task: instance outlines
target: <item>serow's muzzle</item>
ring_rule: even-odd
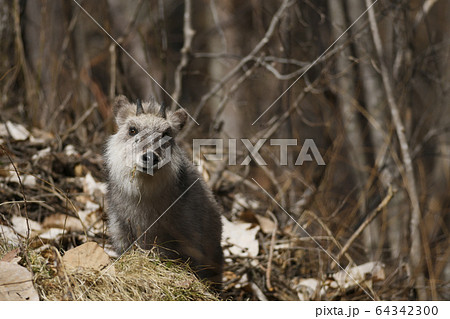
[[[158,164],[160,161],[160,157],[154,152],[150,150],[147,150],[149,151],[143,153],[141,158],[144,170],[148,171],[155,170],[158,168]]]

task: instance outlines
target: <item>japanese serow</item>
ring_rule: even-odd
[[[182,110],[172,112],[166,111],[164,107],[153,101],[132,103],[123,96],[118,96],[114,102],[114,112],[118,130],[107,142],[105,157],[108,175],[108,191],[107,195],[108,213],[108,226],[113,245],[119,254],[135,244],[146,250],[156,247],[162,257],[187,261],[199,277],[208,281],[218,290],[222,281],[223,255],[220,242],[222,233],[221,210],[208,186],[183,151],[175,141],[175,137],[185,124],[188,115]]]

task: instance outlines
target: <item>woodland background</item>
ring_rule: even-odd
[[[64,178],[76,175],[63,159],[45,170],[31,160],[33,153],[50,146],[54,161],[69,143],[83,155],[76,160],[88,168],[97,180],[104,181],[101,159],[105,140],[114,130],[111,102],[118,93],[133,99],[154,97],[174,109],[180,104],[199,122],[190,121],[179,140],[190,150],[192,138],[296,138],[299,145],[289,147],[288,166],[279,165],[279,147],[266,144],[260,151],[268,166],[227,166],[226,162],[205,164],[205,175],[224,207],[227,219],[257,223],[258,216],[264,216],[276,224],[273,231],[256,235],[260,246],[256,267],[250,257],[230,257],[227,264],[228,297],[235,299],[297,299],[296,284],[303,278],[317,278],[323,284],[329,274],[340,269],[295,223],[301,224],[343,267],[374,261],[382,262],[387,275],[380,285],[370,288],[379,299],[450,300],[450,139],[449,66],[450,2],[443,0],[379,0],[352,25],[373,1],[367,0],[274,0],[262,1],[176,0],[96,1],[0,0],[0,123],[18,122],[35,134],[50,136],[45,145],[29,147],[26,141],[15,141],[6,133],[2,138],[2,166],[7,167],[12,160],[21,172],[37,175],[51,185],[67,190],[65,196],[75,198]],[[326,163],[324,167],[310,161],[301,166],[293,165],[306,138],[314,139]],[[6,183],[1,187],[2,203],[42,195],[43,189],[20,189]],[[27,218],[40,222],[55,211],[45,205],[29,204]],[[24,211],[23,203],[14,209],[7,205],[0,206],[1,224],[6,225],[13,215]],[[54,209],[71,215],[61,198],[55,198]],[[125,53],[80,7],[84,8],[129,54]],[[256,180],[293,218],[289,217],[252,179]],[[247,274],[247,285],[233,285]],[[336,299],[353,299],[347,290]],[[238,210],[234,209],[238,197],[244,202]],[[243,147],[237,156],[244,158],[247,154]],[[251,125],[275,101],[273,105],[256,123]],[[316,291],[312,299],[325,298]]]

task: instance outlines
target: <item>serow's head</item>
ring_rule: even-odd
[[[182,128],[186,122],[187,116],[183,110],[179,110],[175,112],[167,112],[164,105],[160,105],[154,101],[146,102],[136,101],[136,103],[132,103],[124,96],[118,96],[114,102],[114,109],[115,119],[118,126],[118,131],[116,135],[122,145],[125,145],[125,165],[135,170],[152,175],[166,164],[170,163],[172,159],[172,150],[175,145],[174,139],[177,134]]]

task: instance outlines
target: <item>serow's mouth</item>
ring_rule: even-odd
[[[152,175],[158,170],[158,163],[155,164],[151,166],[149,165],[143,165],[141,164],[136,166],[136,168],[137,170],[147,174]]]

